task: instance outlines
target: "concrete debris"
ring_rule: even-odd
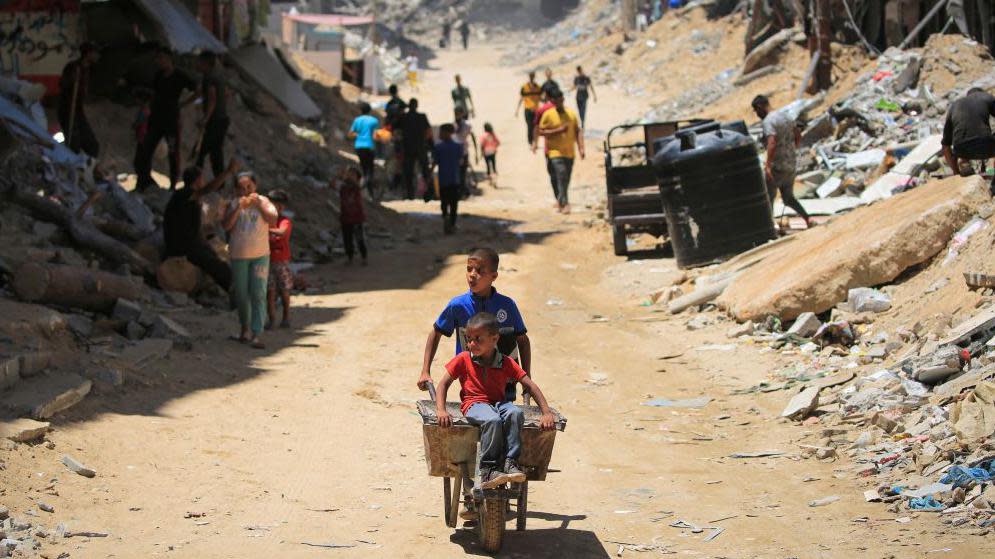
[[[46,422],[42,422],[24,418],[8,420],[0,422],[0,438],[8,439],[17,442],[24,443],[36,440],[44,436],[48,431],[50,427],[50,423]]]
[[[745,322],[734,326],[727,330],[726,335],[729,338],[739,338],[739,337],[752,335],[756,330],[756,325],[751,321],[747,321]]]
[[[128,347],[121,353],[120,357],[122,361],[134,367],[139,367],[155,360],[161,359],[167,356],[172,349],[173,345],[172,339],[147,338],[133,345]]]
[[[789,402],[780,416],[782,417],[795,420],[800,420],[809,416],[819,405],[819,398],[820,388],[815,386],[811,386],[804,389],[794,396]]]
[[[192,343],[192,336],[187,329],[173,320],[163,315],[157,315],[152,325],[149,330],[149,335],[155,338],[161,338],[170,340],[179,346],[189,348]]]
[[[141,316],[143,311],[142,306],[135,302],[125,299],[118,298],[115,303],[111,315],[112,319],[122,322],[137,322]]]
[[[788,335],[794,335],[804,338],[808,338],[814,336],[821,326],[821,322],[815,314],[811,312],[806,312],[799,315],[786,333]]]
[[[64,455],[61,462],[71,471],[84,477],[91,478],[95,477],[96,471],[86,466],[69,455]]]
[[[858,313],[867,312],[873,312],[877,313],[886,311],[891,308],[891,300],[889,296],[875,289],[861,287],[848,290],[847,305],[850,311]]]

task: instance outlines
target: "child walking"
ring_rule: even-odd
[[[361,185],[362,175],[358,168],[348,167],[341,173],[339,182],[340,196],[340,220],[344,247],[349,264],[353,263],[354,247],[358,248],[364,267],[368,263],[364,232],[365,214]]]
[[[446,235],[451,234],[455,231],[457,212],[461,192],[461,165],[464,153],[464,146],[453,140],[455,125],[447,123],[440,126],[440,141],[433,147],[433,166],[438,165],[439,194],[444,227],[443,230]]]
[[[487,177],[492,180],[492,172],[494,177],[497,177],[496,162],[496,154],[501,142],[496,135],[490,123],[485,123],[484,126],[485,133],[482,138],[480,147],[482,155],[485,161]]]
[[[276,300],[279,295],[283,309],[283,316],[279,328],[290,328],[289,314],[291,294],[294,281],[292,271],[290,267],[291,256],[290,243],[293,225],[291,220],[284,213],[289,202],[289,194],[282,190],[272,190],[268,197],[275,207],[277,212],[277,219],[275,225],[269,229],[270,259],[270,266],[267,299],[268,316],[267,329],[272,329],[275,323],[276,311]]]
[[[508,483],[520,483],[527,480],[517,461],[521,451],[521,429],[524,422],[524,414],[521,408],[505,399],[505,385],[510,380],[520,382],[534,397],[541,411],[540,429],[549,430],[555,428],[555,418],[542,391],[516,362],[498,351],[497,346],[500,335],[498,318],[493,314],[481,311],[469,319],[466,330],[468,349],[458,355],[446,365],[446,372],[442,375],[436,397],[438,424],[443,428],[452,426],[452,418],[446,410],[446,393],[454,380],[459,380],[461,387],[461,411],[468,421],[480,428],[480,457],[481,489],[492,489]]]

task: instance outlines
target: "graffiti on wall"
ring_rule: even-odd
[[[76,56],[80,39],[80,12],[59,11],[0,12],[0,72],[31,76],[45,76],[60,75],[63,65]]]

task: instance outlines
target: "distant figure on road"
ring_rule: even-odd
[[[419,60],[417,56],[413,53],[404,59],[407,68],[407,74],[408,86],[414,91],[418,91],[418,82]]]
[[[767,156],[764,170],[769,199],[772,207],[778,191],[780,192],[783,203],[794,210],[810,227],[810,216],[793,193],[796,170],[796,151],[800,143],[800,134],[794,120],[785,111],[773,111],[769,100],[766,96],[758,95],[752,100],[752,107],[757,116],[762,119],[763,141],[766,146]]]
[[[577,74],[574,79],[573,88],[576,92],[576,101],[581,122],[582,127],[586,127],[586,114],[587,104],[589,96],[593,94],[593,100],[597,103],[597,96],[590,77],[585,74],[581,66],[576,66]]]
[[[276,303],[278,296],[283,307],[282,318],[279,327],[283,329],[290,328],[290,321],[289,316],[294,278],[290,265],[292,261],[290,243],[293,226],[291,219],[284,214],[290,201],[289,194],[283,190],[277,189],[269,192],[269,198],[277,210],[277,217],[275,225],[269,229],[270,255],[270,265],[267,294],[267,312],[268,318],[266,329],[271,330],[276,326]]]
[[[464,146],[456,142],[453,138],[455,127],[447,123],[440,127],[440,140],[433,148],[433,165],[438,165],[439,194],[444,227],[443,228],[444,234],[448,235],[455,232],[458,204],[461,192],[461,177],[462,161],[464,157]]]
[[[545,111],[541,119],[538,133],[546,138],[546,145],[551,168],[554,174],[558,207],[560,212],[566,214],[570,213],[568,192],[575,156],[578,152],[582,160],[585,156],[585,148],[578,117],[573,112],[564,106],[564,97],[562,92],[554,91],[552,100],[555,108]],[[576,153],[574,147],[576,143],[577,148]]]
[[[469,23],[465,20],[463,20],[459,28],[462,43],[464,50],[468,50],[468,44],[470,32]]]
[[[559,84],[553,79],[553,73],[550,67],[546,67],[544,73],[546,78],[541,87],[542,95],[542,99],[544,102],[548,102],[552,101],[551,93],[555,91],[561,91]]]
[[[948,109],[941,142],[945,160],[955,174],[965,175],[971,172],[970,166],[962,167],[961,160],[985,160],[995,157],[995,136],[993,136],[989,118],[995,115],[995,97],[980,88],[970,88],[963,97],[954,101]],[[992,191],[995,192],[995,176],[992,177]]]
[[[461,78],[460,74],[456,74],[454,79],[456,84],[451,93],[454,106],[454,111],[462,111],[470,117],[474,117],[474,106],[470,90],[462,84]]]
[[[81,151],[94,158],[99,156],[100,146],[86,116],[84,109],[84,101],[88,94],[89,86],[90,70],[99,58],[99,53],[94,43],[86,42],[80,46],[80,57],[66,64],[62,72],[59,84],[60,89],[57,114],[59,122],[63,132],[65,144],[73,151]]]
[[[478,145],[475,133],[473,131],[472,126],[469,122],[465,111],[457,109],[454,115],[454,133],[453,137],[454,141],[463,147],[463,154],[460,163],[460,194],[465,197],[470,195],[468,184],[468,174],[473,172],[470,165],[470,140],[473,144],[473,152],[479,165]]]
[[[361,174],[359,170],[350,166],[341,172],[337,182],[340,194],[340,220],[343,244],[347,257],[348,264],[352,264],[354,256],[354,246],[359,250],[363,266],[367,265],[367,248],[365,242],[364,224],[366,219],[360,182]]]
[[[444,20],[442,28],[442,37],[440,41],[440,47],[444,48],[448,48],[450,43],[452,23],[448,20]]]
[[[408,111],[400,122],[400,128],[402,135],[403,157],[403,178],[407,199],[415,199],[415,169],[417,165],[426,184],[426,201],[431,199],[428,186],[431,182],[431,176],[428,159],[428,146],[432,139],[432,129],[425,114],[418,112],[418,101],[415,97],[408,102]]]
[[[480,146],[480,150],[486,164],[486,169],[488,180],[497,176],[496,163],[496,156],[500,141],[490,123],[484,123],[484,130],[485,132],[481,140]]]
[[[528,80],[520,89],[520,93],[515,112],[517,118],[519,109],[524,106],[524,114],[526,123],[528,144],[532,145],[534,141],[534,128],[535,112],[538,108],[542,97],[542,89],[535,80],[536,73],[533,71],[528,72]]]
[[[365,185],[372,198],[374,194],[374,164],[375,150],[374,134],[380,127],[379,120],[370,114],[372,109],[369,103],[364,102],[360,104],[361,115],[355,118],[347,135],[348,139],[354,140],[354,148],[359,159]]]

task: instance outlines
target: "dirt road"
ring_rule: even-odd
[[[90,399],[56,424],[53,448],[20,446],[8,454],[4,500],[12,511],[26,510],[39,494],[56,509],[43,521],[110,533],[110,537],[66,540],[71,557],[459,557],[482,554],[471,531],[450,531],[443,523],[441,481],[426,476],[415,386],[424,338],[446,299],[465,290],[462,255],[474,244],[492,244],[503,253],[498,289],[515,297],[523,310],[534,346],[534,377],[570,423],[558,437],[548,480],[531,488],[529,530],[507,533],[503,557],[600,558],[615,556],[621,541],[701,557],[919,557],[936,549],[938,557],[991,557],[991,540],[961,532],[943,535],[936,515],[886,512],[881,504],[865,504],[854,464],[800,459],[797,441],[804,429],[777,419],[785,394],[734,396],[729,392],[763,381],[774,358],[754,346],[725,339],[728,322],[690,333],[684,322],[639,304],[673,267],[672,260],[623,260],[612,257],[607,234],[583,206],[600,198],[600,153],[595,142],[575,175],[574,216],[555,215],[541,159],[526,153],[523,124],[512,113],[523,73],[500,66],[495,49],[477,47],[468,52],[442,52],[419,94],[432,121],[448,113],[451,75],[458,68],[476,97],[478,131],[489,118],[502,138],[498,186],[462,205],[461,233],[443,238],[436,205],[404,201],[392,205],[419,218],[421,237],[373,254],[369,269],[331,264],[316,271],[325,288],[295,300],[295,330],[268,336],[269,349],[255,354],[225,339],[234,329],[233,317],[189,312],[176,317],[201,334],[195,348],[148,367],[122,391]],[[601,93],[602,103],[592,106],[592,129],[603,129],[626,111],[620,97]],[[712,397],[702,410],[642,406],[653,397],[690,398]],[[57,461],[69,453],[98,471],[91,480],[67,472]],[[715,539],[668,525],[676,520],[726,529]],[[733,452],[782,452],[773,458],[733,459]],[[840,501],[813,509],[808,502],[834,494]],[[315,548],[300,542],[347,544],[341,549]],[[438,362],[452,354],[452,343],[446,340]],[[53,477],[58,496],[43,495]]]

